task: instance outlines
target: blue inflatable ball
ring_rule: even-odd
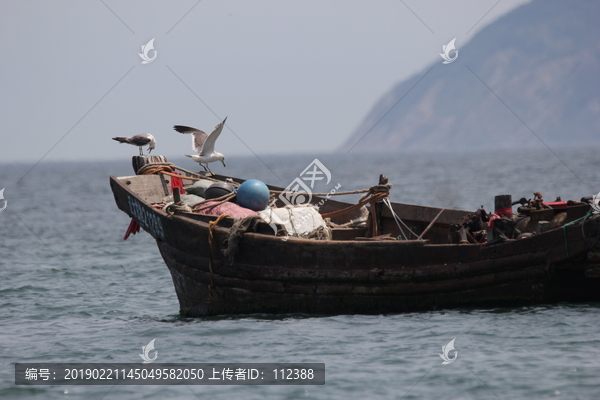
[[[250,209],[254,211],[262,211],[267,207],[270,196],[269,189],[264,182],[254,179],[250,179],[241,184],[237,190],[237,204],[242,207]]]

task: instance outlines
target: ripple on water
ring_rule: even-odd
[[[0,215],[0,362],[9,368],[0,368],[0,399],[27,399],[103,398],[109,399],[194,398],[227,399],[283,399],[314,398],[334,400],[382,398],[531,399],[557,398],[588,399],[598,398],[600,365],[600,304],[565,304],[483,310],[472,309],[371,316],[352,315],[322,316],[292,314],[227,316],[193,319],[178,316],[179,306],[170,275],[152,238],[143,231],[123,242],[122,237],[130,219],[116,208],[107,180],[108,174],[130,174],[129,162],[112,164],[38,167],[10,194],[24,201],[14,202]],[[558,170],[552,180],[544,179],[552,160],[529,151],[520,164],[510,163],[500,175],[486,174],[480,167],[493,161],[493,156],[469,157],[382,156],[372,167],[354,168],[356,161],[332,155],[327,164],[336,180],[349,190],[370,186],[375,176],[384,171],[398,190],[392,190],[392,200],[473,210],[483,203],[489,210],[495,193],[512,193],[517,198],[539,190],[549,199],[556,195],[578,199],[590,192]],[[199,387],[125,386],[15,387],[12,366],[13,362],[140,362],[141,348],[154,338],[159,362],[325,362],[327,370],[327,385],[304,387]],[[594,182],[600,162],[592,150],[563,157],[570,166]],[[291,182],[314,157],[267,158],[279,175]],[[243,159],[244,169],[232,165],[232,175],[252,176],[274,184],[262,165]],[[442,366],[441,349],[453,338],[458,355],[455,362]],[[62,193],[78,193],[81,203],[69,208],[61,207]],[[0,181],[7,182],[24,171],[0,168]],[[68,167],[73,179],[64,181],[60,174]],[[526,168],[529,179],[514,180]],[[75,183],[85,181],[84,189]]]

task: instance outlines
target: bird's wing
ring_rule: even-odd
[[[203,156],[209,155],[214,152],[215,143],[222,131],[227,117],[221,123],[217,125],[212,133],[206,139],[200,155]]]
[[[188,134],[192,134],[192,149],[199,153],[203,152],[202,151],[203,145],[209,135],[202,131],[195,128],[190,127],[186,126],[175,125],[174,130],[181,133]]]
[[[146,135],[148,134],[140,134],[127,138],[127,142],[134,145],[141,146],[145,145],[151,142],[151,138]]]

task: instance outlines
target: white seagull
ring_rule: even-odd
[[[175,125],[173,130],[185,134],[192,134],[192,148],[200,155],[184,155],[191,158],[195,161],[199,163],[204,169],[212,174],[212,172],[208,167],[208,163],[219,161],[225,166],[224,155],[214,150],[216,141],[221,133],[227,118],[227,116],[221,123],[217,125],[211,134],[209,135],[202,131],[191,127],[185,126]]]
[[[143,151],[142,147],[148,145],[148,154],[155,148],[156,142],[154,136],[148,133],[144,133],[136,135],[129,137],[117,137],[111,138],[121,143],[125,143],[137,146],[139,147],[140,155],[143,155]]]

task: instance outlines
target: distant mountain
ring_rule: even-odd
[[[340,149],[346,151],[355,145],[354,151],[442,150],[544,146],[535,135],[551,146],[598,144],[600,136],[600,1],[536,0],[512,11],[483,29],[463,47],[458,43],[459,56],[453,63],[444,65],[441,58],[436,63],[397,85],[380,99]]]

